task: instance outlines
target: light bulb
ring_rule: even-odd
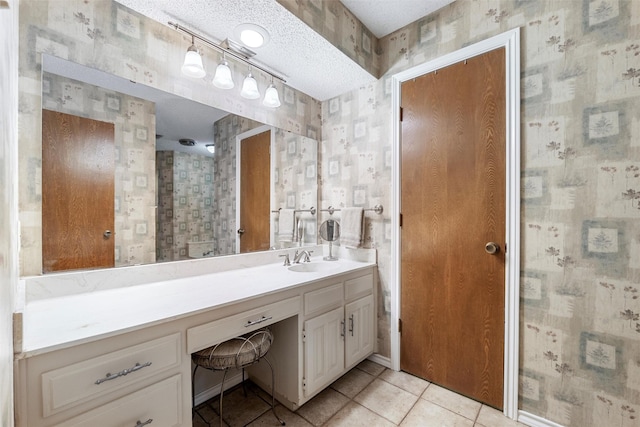
[[[256,80],[253,77],[250,72],[244,80],[241,92],[241,96],[247,99],[256,99],[260,97],[260,94],[258,89]]]
[[[205,76],[206,72],[203,67],[202,58],[198,52],[196,47],[192,44],[188,49],[185,58],[184,62],[181,68],[182,73],[188,77],[197,78],[201,78]]]
[[[232,78],[231,71],[226,60],[217,66],[213,80],[213,85],[219,88],[224,89],[230,89],[234,87],[234,83]]]
[[[263,100],[263,105],[269,107],[276,108],[281,105],[278,92],[276,88],[273,83],[266,89],[265,96]]]

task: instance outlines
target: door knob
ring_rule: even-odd
[[[111,237],[112,233],[110,230],[106,230],[103,232],[103,236],[105,239],[109,239]]]
[[[499,252],[500,251],[500,247],[497,243],[493,242],[487,242],[485,246],[485,251],[489,254],[493,255]]]
[[[241,235],[245,233],[245,230],[241,228],[237,230],[237,234]]]

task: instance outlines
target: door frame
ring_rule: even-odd
[[[240,225],[241,199],[240,191],[241,171],[241,144],[244,139],[248,138],[267,131],[271,131],[270,134],[270,211],[274,210],[274,188],[275,155],[275,127],[268,125],[262,125],[247,131],[239,134],[235,136],[236,160],[236,216],[235,214],[236,226],[234,231],[236,246],[236,254],[240,254],[240,237],[237,231]],[[274,227],[274,222],[270,220],[270,245],[273,245]]]
[[[506,218],[505,237],[508,250],[505,254],[505,320],[504,343],[504,390],[503,411],[506,416],[517,420],[518,406],[519,332],[519,285],[520,263],[520,29],[516,28],[506,32],[450,53],[391,76],[393,129],[392,166],[392,202],[396,215],[392,215],[391,222],[392,231],[391,242],[391,280],[390,287],[391,309],[391,368],[400,371],[400,341],[399,324],[401,305],[400,297],[401,275],[400,265],[401,245],[400,221],[401,159],[400,152],[401,130],[400,121],[401,83],[447,66],[498,48],[505,47],[506,111]]]

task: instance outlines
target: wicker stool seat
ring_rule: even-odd
[[[264,329],[228,340],[192,354],[192,360],[195,366],[192,377],[192,395],[194,412],[202,418],[204,422],[210,425],[195,409],[195,394],[193,388],[196,370],[200,367],[206,369],[224,371],[221,387],[220,398],[220,426],[223,426],[222,409],[222,401],[224,390],[224,384],[227,372],[230,368],[242,369],[242,379],[244,388],[244,368],[263,360],[269,365],[272,375],[271,408],[276,418],[282,426],[286,423],[278,417],[275,411],[274,390],[275,378],[273,368],[270,362],[264,357],[269,350],[273,341],[273,336],[268,329]]]

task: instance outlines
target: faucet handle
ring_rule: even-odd
[[[288,252],[284,254],[279,255],[279,257],[285,257],[283,266],[289,266],[291,265]]]
[[[313,254],[313,251],[311,250],[309,251],[305,251],[305,257],[304,261],[306,262],[310,262],[310,256],[312,252]]]

